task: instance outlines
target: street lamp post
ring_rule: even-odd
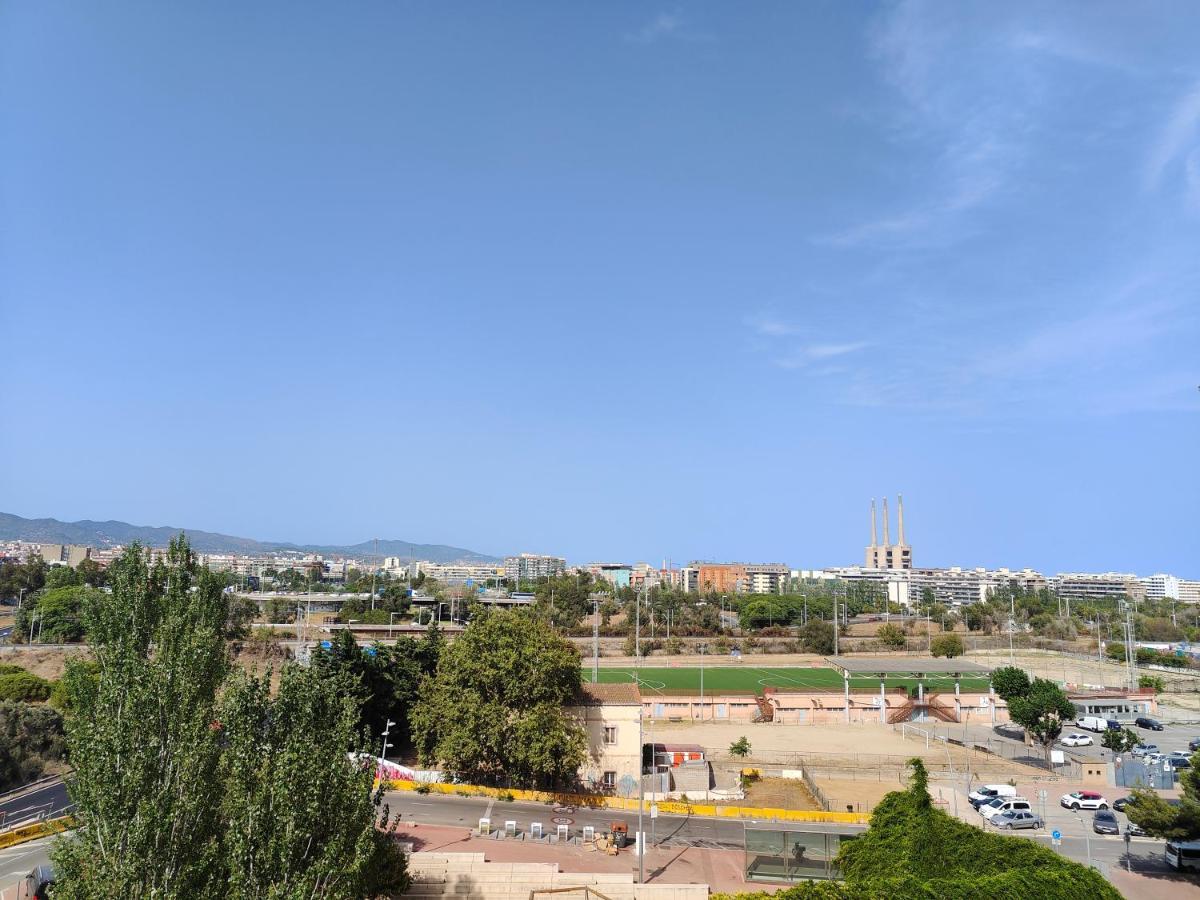
[[[392,640],[393,636],[393,626],[394,618],[401,613],[393,612],[389,614],[389,640]]]
[[[643,708],[639,702],[639,745],[638,774],[639,796],[638,819],[637,848],[639,859],[639,884],[645,884],[645,853],[643,825],[644,793],[644,776],[645,772],[644,761],[643,722]]]

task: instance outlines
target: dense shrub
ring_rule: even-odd
[[[47,763],[60,761],[66,752],[62,717],[57,711],[45,706],[13,702],[0,702],[0,790],[6,790],[39,777],[44,771]]]
[[[0,701],[44,701],[48,699],[52,690],[49,682],[31,673],[24,672],[0,676]]]

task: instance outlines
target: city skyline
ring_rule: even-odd
[[[469,7],[463,12],[365,2],[354,13],[267,3],[236,18],[221,8],[124,2],[98,8],[11,4],[2,11],[0,187],[0,318],[12,431],[0,445],[0,506],[21,515],[169,524],[275,540],[343,544],[378,536],[457,545],[496,555],[527,550],[585,559],[740,559],[852,564],[862,559],[867,499],[903,493],[916,564],[1197,574],[1200,422],[1200,73],[1193,48],[1200,10],[1180,2],[1152,15],[1123,4],[967,6],[768,6],[752,16],[721,4]]]

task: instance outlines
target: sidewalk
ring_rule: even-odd
[[[1200,900],[1200,885],[1195,878],[1185,875],[1151,875],[1131,873],[1119,868],[1112,868],[1109,873],[1109,879],[1127,900]]]
[[[628,849],[620,851],[617,856],[608,856],[590,847],[472,837],[470,830],[459,827],[405,823],[397,830],[398,840],[412,843],[416,852],[484,853],[487,861],[557,863],[562,872],[621,872],[637,876],[638,858]],[[713,892],[774,891],[786,886],[744,882],[743,873],[744,860],[742,851],[704,849],[693,847],[667,847],[647,850],[645,867],[647,883],[678,884],[707,883]]]

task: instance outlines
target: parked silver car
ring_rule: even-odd
[[[1044,828],[1045,824],[1042,818],[1034,813],[1022,810],[1011,810],[1004,813],[1000,813],[992,817],[990,821],[999,828],[1007,830],[1018,829],[1037,829]]]

